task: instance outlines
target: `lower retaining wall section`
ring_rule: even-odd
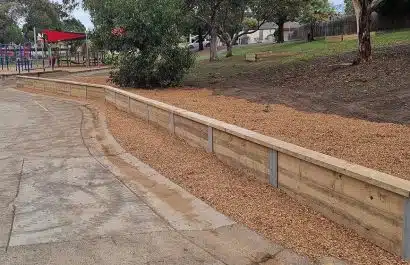
[[[220,160],[231,166],[239,168],[243,168],[255,175],[259,179],[264,182],[269,182],[269,148],[246,140],[228,133],[213,128],[213,151]]]
[[[174,132],[176,136],[183,139],[187,141],[190,145],[202,148],[202,149],[206,150],[208,146],[208,126],[174,114]]]
[[[69,84],[62,84],[59,86],[55,86],[55,83],[51,82],[47,82],[44,86],[45,91],[47,92],[70,96],[71,94],[71,85]]]
[[[53,93],[61,95],[71,96],[80,98],[97,99],[103,99],[106,97],[105,90],[105,86],[102,86],[90,84],[59,80],[39,78],[30,77],[22,76],[17,76],[17,88],[33,88],[44,92]]]
[[[308,204],[331,219],[363,234],[374,242],[378,242],[378,245],[395,253],[400,253],[401,249],[401,243],[403,239],[403,215],[406,198],[395,193],[350,177],[279,152],[278,167],[278,175],[279,187],[300,200]]]
[[[115,104],[117,107],[118,108],[122,110],[127,111],[129,110],[129,106],[130,102],[129,101],[129,97],[125,96],[121,94],[117,94],[115,95],[114,96],[115,100]]]
[[[110,103],[138,118],[143,119],[163,128],[192,145],[214,153],[220,160],[229,165],[252,173],[260,180],[283,190],[291,196],[312,207],[330,219],[349,228],[383,248],[410,260],[410,182],[402,179],[287,143],[245,129],[143,97],[112,87],[59,80],[32,78],[34,77],[18,77],[17,86],[34,88],[49,92],[85,98],[100,99]]]
[[[105,99],[105,101],[111,103],[115,105],[116,101],[116,93],[110,90],[106,90],[104,95]]]
[[[131,98],[130,101],[130,108],[129,112],[136,117],[141,119],[148,120],[148,105],[144,103]]]
[[[148,106],[148,118],[149,122],[164,128],[169,128],[170,118],[169,119],[170,113],[165,110],[163,110],[154,106],[150,106],[152,105]]]

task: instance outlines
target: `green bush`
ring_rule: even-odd
[[[104,57],[103,64],[106,65],[116,65],[118,61],[118,54],[110,52],[107,52]]]
[[[188,34],[189,17],[190,11],[185,0],[84,0],[83,4],[90,11],[95,27],[92,37],[93,43],[97,47],[119,52],[119,57],[111,76],[113,82],[123,87],[159,87],[176,86],[180,84],[184,75],[194,63],[195,59],[188,49],[180,48],[181,37]]]
[[[116,84],[122,87],[139,87],[143,88],[162,87],[176,86],[180,85],[183,78],[195,61],[195,56],[188,49],[179,47],[170,47],[158,47],[136,52],[123,52],[120,54],[116,70],[112,71],[111,74],[112,81]]]

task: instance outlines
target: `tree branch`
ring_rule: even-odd
[[[218,36],[226,43],[230,41],[230,37],[228,33],[226,33],[224,29],[219,25],[217,25]],[[227,36],[228,34],[228,38]]]
[[[211,23],[203,17],[202,17],[198,15],[194,15],[195,18],[203,22],[209,26],[210,28],[211,24]]]
[[[371,4],[368,9],[368,12],[372,12],[385,0],[374,0]]]
[[[238,38],[244,35],[248,34],[252,34],[258,31],[265,22],[266,24],[266,20],[264,20],[260,23],[259,23],[257,28],[252,30],[248,30],[244,31],[236,36],[236,38]]]
[[[222,4],[223,0],[219,0],[219,2],[218,0],[212,8],[212,10],[211,21],[214,22],[215,22],[215,19],[217,11],[221,4]]]

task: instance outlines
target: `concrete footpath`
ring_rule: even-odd
[[[136,158],[124,151],[108,132],[104,118],[84,103],[25,93],[3,85],[0,89],[0,265],[17,264],[31,265],[62,264],[109,264],[230,264],[234,265],[281,264],[313,264],[311,260],[269,242],[252,231],[236,223],[193,196]],[[339,264],[330,259],[323,259],[319,264]]]

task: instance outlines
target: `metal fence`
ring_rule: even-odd
[[[357,33],[357,27],[356,18],[353,14],[353,16],[345,16],[331,19],[330,21],[324,22],[315,23],[314,28],[314,37],[320,37],[355,34]],[[389,17],[385,17],[381,16],[376,13],[372,13],[372,17],[371,30],[374,31],[393,30],[397,29],[410,28],[410,18],[405,17],[401,18],[397,18],[393,19]],[[300,40],[307,39],[310,29],[311,25],[303,25],[295,30],[290,36],[290,40]]]

